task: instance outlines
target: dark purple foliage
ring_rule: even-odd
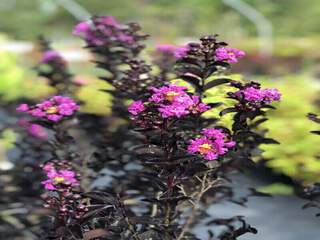
[[[252,82],[245,84],[218,76],[245,54],[241,51],[228,48],[226,43],[217,41],[217,36],[208,36],[201,38],[199,43],[191,43],[181,48],[158,48],[153,60],[158,72],[140,56],[147,35],[141,33],[138,23],[119,24],[113,17],[94,17],[76,26],[74,33],[84,39],[87,48],[95,57],[94,63],[106,73],[99,77],[113,86],[113,90],[102,90],[112,95],[112,114],[107,116],[80,113],[75,103],[64,106],[51,106],[35,103],[21,104],[18,111],[28,113],[29,122],[44,127],[50,134],[45,144],[50,148],[45,151],[33,143],[28,145],[29,149],[50,154],[47,158],[34,158],[30,164],[34,169],[37,190],[31,199],[40,199],[40,192],[45,192],[42,196],[44,206],[38,215],[47,221],[26,224],[30,231],[41,239],[129,239],[140,240],[155,239],[168,240],[199,239],[193,228],[204,221],[211,228],[206,239],[233,240],[247,233],[257,233],[256,229],[246,223],[242,215],[226,219],[217,219],[206,212],[207,207],[227,200],[244,206],[248,198],[236,198],[228,181],[228,174],[252,163],[251,156],[258,155],[260,143],[278,143],[264,136],[264,132],[256,127],[266,120],[264,109],[273,108],[270,103],[280,98],[275,91],[263,92],[259,99],[254,99],[253,92],[260,89],[260,84]],[[49,45],[47,41],[41,39],[44,55],[36,69],[40,76],[46,77],[60,95],[73,96],[72,74],[68,70],[67,63]],[[233,113],[233,129],[228,129],[218,123],[219,119],[202,117],[202,113],[222,105],[218,102],[204,103],[203,100],[208,90],[227,84],[237,89],[226,97],[236,100],[234,107],[222,109],[221,115]],[[170,79],[179,78],[191,84],[193,89],[173,84]],[[62,115],[57,121],[52,121],[48,116],[54,114]],[[248,94],[242,91],[250,87],[255,89]],[[135,101],[128,108],[127,100]],[[17,237],[26,234],[17,231]],[[19,197],[15,201],[24,202]],[[255,195],[264,195],[255,191]],[[40,113],[33,113],[40,108]]]

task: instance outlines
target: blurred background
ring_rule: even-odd
[[[90,57],[82,48],[83,43],[72,35],[73,26],[80,21],[86,20],[93,15],[112,15],[122,22],[136,21],[140,23],[144,32],[150,34],[147,51],[152,51],[155,45],[164,43],[181,44],[192,41],[205,34],[219,34],[221,39],[227,42],[232,46],[247,51],[246,57],[233,67],[235,77],[259,81],[265,86],[279,88],[283,95],[283,101],[277,106],[278,110],[270,113],[270,121],[263,126],[269,128],[269,136],[278,140],[282,144],[264,146],[266,162],[263,161],[261,173],[250,173],[261,188],[278,196],[273,200],[260,200],[260,208],[255,201],[252,206],[258,208],[257,212],[243,212],[243,215],[249,215],[262,226],[262,236],[244,239],[301,240],[303,232],[283,235],[269,233],[275,228],[280,230],[284,228],[280,223],[289,218],[303,219],[295,224],[308,224],[309,239],[318,239],[312,234],[316,232],[317,223],[311,212],[301,211],[302,201],[290,195],[293,191],[290,181],[298,181],[307,184],[320,181],[320,163],[315,156],[319,153],[320,137],[308,133],[313,130],[317,130],[317,125],[306,118],[307,112],[319,113],[320,103],[319,87],[320,79],[320,4],[319,0],[170,0],[5,0],[0,0],[0,87],[1,105],[7,104],[18,98],[41,98],[51,91],[44,80],[36,76],[32,69],[39,60],[40,56],[37,46],[37,38],[41,34],[50,40],[53,44],[71,64],[72,72],[77,74],[77,78],[87,83],[78,92],[78,98],[87,101],[83,111],[105,114],[109,112],[107,105],[108,96],[97,90],[102,88],[103,83],[97,80],[93,64],[89,63]],[[6,163],[7,151],[12,145],[14,134],[8,127],[0,136],[0,168],[9,168],[10,164]],[[264,214],[278,214],[283,213],[278,220],[272,223],[261,222]],[[10,118],[2,112],[0,116],[0,124]],[[244,185],[251,181],[246,178]],[[266,206],[263,211],[261,204]]]

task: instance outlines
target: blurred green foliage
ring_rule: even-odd
[[[273,55],[279,57],[288,57],[297,56],[305,58],[309,58],[315,56],[319,56],[320,54],[319,50],[320,34],[319,36],[299,37],[292,38],[290,37],[283,37],[275,39],[273,43],[274,50]],[[256,52],[259,47],[259,38],[246,38],[245,40],[240,42],[236,43],[236,47],[244,50],[248,53],[252,53]]]
[[[293,187],[292,186],[280,183],[275,183],[265,186],[259,187],[257,190],[261,192],[270,194],[275,195],[292,195],[294,191]]]
[[[320,153],[318,146],[320,145],[320,138],[309,131],[318,129],[317,124],[307,119],[306,115],[310,112],[318,113],[319,111],[315,103],[317,99],[320,86],[313,78],[307,75],[298,75],[296,76],[290,75],[274,80],[270,80],[270,77],[259,77],[257,81],[261,82],[263,87],[278,88],[282,94],[282,101],[275,105],[277,110],[268,111],[267,116],[270,120],[260,126],[269,129],[267,136],[275,139],[281,143],[280,145],[261,145],[264,152],[263,156],[268,159],[266,164],[277,172],[292,177],[297,180],[308,182],[320,181],[319,170],[320,172],[320,162],[314,157]],[[235,89],[226,87],[221,88],[217,87],[208,91],[206,101],[215,102],[223,102],[225,107],[231,106],[235,103],[231,100],[225,100],[226,92],[231,91]],[[230,128],[232,121],[232,114],[227,114],[222,117],[220,124]],[[219,112],[223,107],[208,111],[205,115],[218,117]],[[237,80],[242,80],[241,75],[231,75],[227,77]]]
[[[4,147],[5,149],[9,149],[13,147],[14,147],[15,139],[16,139],[16,135],[12,129],[6,129],[1,133],[0,138],[0,146]]]
[[[17,56],[13,54],[8,53],[4,52],[0,52],[0,100],[5,101],[10,101],[16,99],[20,97],[31,98],[37,98],[46,95],[50,92],[50,88],[46,85],[44,81],[36,80],[32,79],[32,75],[28,73],[28,71],[18,66]]]
[[[320,138],[310,133],[310,131],[319,129],[317,125],[305,117],[308,112],[318,113],[318,109],[314,103],[318,96],[319,84],[314,80],[308,76],[287,76],[275,81],[263,81],[265,86],[278,88],[282,94],[282,100],[276,111],[271,111],[268,113],[270,120],[262,126],[270,129],[268,135],[282,143],[279,145],[264,145],[263,148],[265,151],[264,156],[271,159],[267,162],[267,166],[271,167],[276,171],[283,173],[296,179],[308,182],[319,181],[320,162],[315,157],[319,152]]]
[[[100,90],[105,89],[110,89],[110,85],[105,82],[101,80],[93,79],[86,85],[78,89],[79,90],[75,93],[79,101],[83,102],[83,105],[81,107],[81,112],[98,114],[99,115],[109,114],[111,111],[111,95]]]
[[[157,37],[196,36],[206,33],[221,33],[226,36],[238,38],[242,36],[252,36],[256,34],[253,24],[235,10],[226,5],[220,0],[158,0],[154,1],[148,0],[119,0],[115,1],[87,0],[74,0],[86,9],[93,15],[113,15],[123,21],[140,21],[145,31]],[[33,39],[40,33],[50,34],[50,38],[54,36],[59,37],[63,34],[69,34],[76,21],[72,15],[57,3],[61,1],[49,0],[15,1],[0,0],[0,13],[1,31],[9,33],[13,36],[22,39]],[[305,36],[320,34],[320,5],[318,0],[243,0],[265,15],[275,27],[274,29],[276,36]]]

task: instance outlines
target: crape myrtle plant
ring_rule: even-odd
[[[36,104],[36,100],[20,98],[11,103],[1,106],[2,113],[8,114],[8,120],[1,123],[2,127],[7,128],[12,128],[17,133],[15,141],[15,148],[8,151],[8,157],[14,166],[7,170],[1,170],[1,177],[0,181],[5,187],[1,187],[1,194],[3,197],[1,203],[1,209],[3,209],[0,219],[1,223],[0,238],[14,238],[24,236],[35,238],[33,232],[39,232],[39,222],[44,221],[43,215],[47,214],[47,210],[42,209],[42,202],[39,197],[43,191],[41,184],[39,181],[43,176],[40,164],[50,160],[55,149],[52,143],[52,132],[48,127],[33,121],[27,117],[23,117],[18,113],[11,110],[17,107],[17,102],[23,102],[29,105]],[[40,44],[42,49],[42,55],[36,68],[40,76],[47,78],[47,83],[54,88],[58,94],[63,93],[70,92],[69,88],[75,82],[71,81],[71,75],[68,70],[66,61],[62,58],[60,54],[52,49],[49,44],[44,38],[40,38]],[[24,105],[18,110],[23,110]],[[5,206],[4,210],[2,206]]]
[[[208,226],[207,239],[233,240],[247,233],[257,233],[256,229],[247,224],[241,215],[222,219],[211,216],[206,210],[208,206],[225,201],[246,205],[247,197],[236,198],[229,182],[228,174],[250,163],[253,155],[259,154],[259,145],[263,143],[276,143],[276,141],[265,137],[265,132],[257,126],[266,121],[265,110],[271,108],[271,103],[280,100],[280,93],[275,89],[264,89],[256,82],[243,83],[221,76],[244,55],[243,51],[228,47],[226,43],[217,41],[217,36],[206,36],[196,43],[190,43],[184,46],[157,45],[153,60],[156,70],[142,58],[141,53],[145,46],[143,42],[148,36],[140,32],[138,23],[120,24],[112,16],[94,17],[89,21],[78,23],[73,33],[82,38],[95,58],[94,63],[106,73],[99,77],[111,85],[113,89],[103,90],[112,95],[112,116],[104,116],[79,113],[79,104],[71,98],[72,92],[69,87],[72,76],[69,72],[65,61],[42,39],[44,57],[37,69],[40,75],[49,79],[52,86],[57,88],[57,94],[38,104],[22,104],[16,109],[29,117],[29,124],[37,124],[51,132],[51,159],[41,162],[43,174],[42,184],[45,192],[42,196],[45,208],[49,210],[52,222],[43,225],[42,238],[53,239],[200,239],[195,228],[201,223]],[[207,91],[227,84],[235,89],[225,97],[234,100],[234,106],[223,109],[219,115],[233,114],[232,128],[228,130],[218,118],[203,117],[203,113],[222,106],[220,102],[204,102]],[[72,137],[69,130],[85,131],[85,140],[93,153],[90,160],[84,159],[78,146],[79,139]],[[190,84],[190,87],[171,80],[180,79]],[[262,194],[252,189],[248,196]],[[40,68],[43,63],[49,64],[49,69]]]
[[[19,174],[14,174],[19,181],[14,180],[10,183],[16,188],[21,190],[23,196],[28,196],[28,198],[21,199],[17,199],[15,204],[23,204],[27,213],[37,217],[19,219],[28,228],[27,235],[34,231],[39,232],[37,229],[37,222],[44,221],[43,215],[48,213],[48,211],[39,209],[40,204],[37,200],[43,190],[42,185],[38,180],[43,177],[44,171],[42,169],[43,165],[49,166],[48,162],[52,162],[60,169],[62,162],[66,167],[66,171],[72,167],[68,165],[71,159],[76,167],[83,169],[84,160],[77,158],[81,152],[75,149],[76,145],[73,140],[68,131],[72,128],[76,120],[72,118],[73,113],[79,109],[79,106],[70,98],[65,95],[73,95],[73,91],[76,87],[73,77],[68,68],[67,62],[63,58],[58,52],[52,49],[48,41],[41,37],[39,41],[42,52],[42,56],[35,68],[39,76],[46,78],[48,85],[52,86],[55,90],[56,94],[64,94],[65,96],[56,95],[38,104],[30,100],[22,104],[17,108],[17,112],[27,113],[27,115],[19,119],[15,128],[20,137],[16,140],[16,147],[18,154],[14,169]],[[48,202],[47,209],[53,201],[50,196],[42,195],[43,199]],[[16,230],[15,235],[25,235],[26,229],[21,229],[22,234]],[[52,170],[47,176],[54,176]],[[62,173],[67,173],[62,169]],[[63,210],[63,205],[59,206]],[[34,173],[30,175],[30,172]]]
[[[40,77],[44,77],[48,80],[48,84],[56,89],[57,94],[70,94],[71,88],[74,82],[72,81],[73,77],[68,68],[68,65],[64,58],[55,50],[51,47],[49,42],[41,35],[39,38],[39,44],[41,48],[42,56],[38,64],[35,69]]]

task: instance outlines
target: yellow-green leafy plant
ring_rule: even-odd
[[[265,85],[271,85],[279,88],[283,96],[283,100],[279,106],[277,113],[272,112],[268,115],[273,118],[272,122],[268,121],[263,126],[269,129],[268,137],[276,138],[282,145],[264,145],[263,148],[265,150],[264,157],[269,159],[266,164],[277,172],[282,173],[295,179],[308,182],[320,181],[319,171],[320,169],[320,162],[314,156],[319,153],[319,149],[320,139],[316,136],[308,133],[317,128],[316,123],[309,121],[306,117],[307,112],[318,112],[313,102],[316,100],[319,84],[307,76],[289,76],[282,79],[277,80],[271,83],[264,81]]]

